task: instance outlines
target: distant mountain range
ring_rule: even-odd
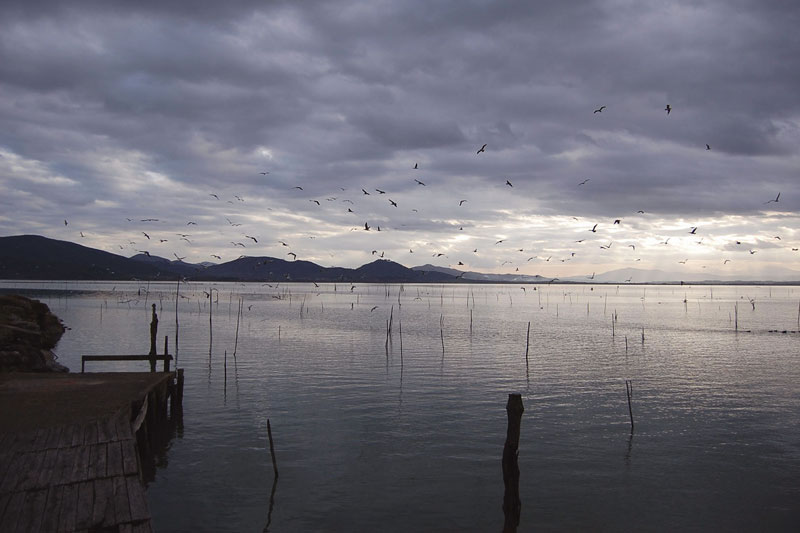
[[[127,280],[131,279],[164,280],[184,279],[211,281],[272,281],[410,283],[445,283],[459,281],[455,276],[438,272],[413,270],[392,261],[378,260],[355,269],[335,267],[324,267],[308,261],[290,261],[269,257],[244,257],[220,264],[193,264],[140,253],[130,258],[69,242],[33,235],[0,237],[0,279],[55,280]]]
[[[33,235],[0,237],[0,279],[55,280],[127,280],[131,279],[164,280],[184,279],[210,281],[275,281],[390,283],[550,283],[554,281],[561,283],[752,283],[757,280],[766,283],[797,283],[800,279],[800,272],[784,269],[771,280],[760,280],[750,277],[744,279],[708,273],[695,274],[636,269],[621,269],[591,276],[579,276],[559,279],[517,274],[489,274],[471,271],[463,271],[428,264],[409,268],[392,261],[380,259],[357,268],[325,267],[306,261],[291,261],[270,257],[245,257],[219,264],[207,263],[194,264],[140,253],[130,258],[69,242]]]

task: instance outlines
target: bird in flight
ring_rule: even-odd
[[[505,241],[503,240],[499,240],[494,244],[496,245],[501,243]]]
[[[370,230],[370,226],[365,221],[364,229],[367,231],[369,231]]]
[[[390,199],[389,198],[389,202],[392,206],[397,207],[397,203]]]
[[[696,227],[692,227],[690,232],[688,233],[691,234],[696,234],[696,232],[698,228]]]
[[[215,254],[211,254],[211,257],[217,258],[217,259],[221,260],[221,256]]]
[[[706,143],[706,150],[711,150],[711,149],[710,145]]]
[[[591,180],[588,177],[587,179],[585,179],[581,182],[577,185],[580,186],[586,184],[586,183]]]
[[[613,223],[614,224],[619,224],[621,223],[621,219],[615,219]]]
[[[414,179],[415,182],[420,185],[425,186],[425,183],[424,183],[417,179]]]
[[[510,186],[508,187],[513,187],[512,183],[507,179],[506,181],[506,185]]]
[[[242,243],[240,242],[235,242],[231,241],[231,245],[232,244],[235,246],[247,247]]]
[[[308,200],[311,202],[316,203],[319,207],[320,203],[318,200],[317,200]]]
[[[723,263],[723,265],[728,263],[726,262],[730,262],[730,260],[729,259],[725,259]]]
[[[588,230],[596,233],[596,228],[598,224],[595,224],[592,229]]]
[[[485,152],[485,147],[486,149],[487,144],[483,144],[479,150],[475,153],[479,154],[483,152]]]
[[[190,221],[186,223],[188,224],[186,225],[196,225],[196,222],[192,221]]]
[[[635,252],[635,245],[631,244],[627,246],[631,247]]]
[[[259,173],[262,175],[266,175],[270,173],[268,171],[264,171]]]
[[[374,190],[380,194],[385,194],[385,191],[378,189],[376,189]]]
[[[288,246],[288,244],[283,241],[277,241],[283,246]]]
[[[296,261],[296,254],[292,252],[288,252],[290,253],[287,253],[287,255],[291,255]]]
[[[254,243],[258,243],[257,239],[255,237],[247,235],[245,235],[245,237],[254,241]]]
[[[144,254],[148,257],[152,257],[151,256],[149,252],[150,251],[143,250],[139,250],[139,252]]]
[[[604,105],[599,108],[593,111],[595,112],[592,113],[599,113],[603,111],[606,107],[605,105]]]
[[[780,191],[774,200],[770,200],[766,202],[765,201],[765,205],[771,203],[777,203],[779,202],[780,194],[781,194]]]
[[[296,186],[292,188],[294,189],[298,189],[302,191],[303,190],[305,190],[300,186]]]
[[[415,163],[414,167],[412,168],[417,169],[418,169],[418,163]]]
[[[363,188],[361,189],[364,195],[368,195],[371,193],[369,193],[364,189]]]
[[[150,237],[147,233],[143,232],[142,233],[149,241]]]
[[[669,115],[672,109],[670,105],[668,103],[665,108],[665,110],[667,113]]]
[[[218,195],[217,195],[213,193],[209,193],[209,196],[211,196],[218,200],[219,200],[219,199]]]
[[[173,252],[173,254],[176,258],[177,260],[182,262],[185,258],[185,256],[183,257],[178,256],[177,254]]]
[[[468,201],[465,198],[464,200],[460,200],[459,202],[459,206],[460,206],[464,203]]]

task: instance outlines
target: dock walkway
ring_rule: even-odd
[[[165,419],[167,390],[175,376],[173,372],[151,373],[114,373],[85,374],[0,374],[0,532],[25,531],[67,531],[152,532],[144,485],[141,480],[141,458],[138,451],[136,429],[142,426],[139,438],[147,438],[149,420]]]

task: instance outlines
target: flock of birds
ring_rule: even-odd
[[[173,240],[184,241],[189,245],[193,244],[192,233],[178,233],[166,236],[159,236],[157,240],[151,237],[153,230],[148,228],[150,232],[139,230],[137,234],[144,237],[147,243],[165,244]],[[359,196],[363,198],[369,196],[385,196],[389,207],[398,208],[398,202],[387,195],[387,191],[377,188],[371,189],[361,188]],[[243,249],[247,248],[246,241],[252,241],[252,245],[259,244],[259,237],[240,232],[239,238],[229,241],[232,248]],[[151,256],[150,248],[141,247],[141,241],[130,239],[125,243],[118,245],[121,251],[128,247],[134,247],[138,253]],[[324,198],[324,202],[340,202],[350,204],[345,211],[356,216],[356,203],[350,198],[339,199],[337,195]],[[357,230],[382,232],[381,226],[365,221],[363,226],[351,228],[351,232]],[[551,255],[541,257],[533,255],[528,257],[525,263],[538,259],[548,263],[555,258]],[[244,203],[245,199],[238,195],[233,195],[231,200],[225,200],[230,204]],[[242,224],[225,217],[228,227],[237,230]],[[575,257],[577,252],[572,251],[564,257],[555,259],[563,263]],[[449,259],[447,253],[435,250],[430,257]],[[138,219],[138,223],[159,223],[161,219],[153,218]],[[476,151],[477,157],[486,152],[489,143],[484,143]],[[610,250],[614,244],[613,240],[600,245],[601,250]],[[592,227],[586,229],[595,235],[602,223],[594,223]],[[297,260],[297,252],[287,251],[283,257]],[[587,186],[592,179],[586,178],[576,184],[578,188]],[[385,251],[371,250],[371,256],[386,257]],[[774,199],[767,200],[764,204],[780,203],[780,191]],[[426,183],[417,178],[411,178],[418,187],[427,187]],[[321,208],[322,202],[318,199],[310,197],[309,202]],[[694,236],[698,235],[699,227],[691,227],[687,233]],[[448,266],[465,266],[464,257]],[[279,239],[273,243],[288,248],[289,244],[284,240]],[[594,114],[603,113],[608,107],[603,105],[593,111]],[[217,193],[208,193],[209,197],[217,201],[223,201]],[[515,263],[517,259],[513,258],[502,262],[501,267]],[[190,220],[185,223],[187,228],[199,225],[197,221]],[[214,253],[209,256],[221,262],[223,256],[219,253]],[[172,255],[179,261],[183,261],[187,256],[180,256],[173,250]],[[305,192],[302,185],[294,185],[291,190]],[[669,116],[673,108],[668,103],[664,110]],[[514,186],[510,179],[505,179],[505,186],[513,188]],[[458,199],[458,206],[462,207],[469,199]],[[621,225],[622,219],[613,219],[612,225]],[[584,244],[587,239],[576,239],[574,244]],[[413,165],[413,171],[420,171],[419,162]],[[271,174],[267,169],[258,173],[264,176]],[[756,254],[757,250],[748,248],[750,256]],[[634,252],[636,252],[636,244],[627,244]],[[659,243],[668,246],[670,237]],[[505,239],[495,241],[495,246],[501,245]],[[722,264],[727,265],[732,260],[724,258]],[[744,242],[736,240],[736,246],[744,246]],[[525,248],[516,248],[515,252],[525,252]],[[127,218],[128,223],[136,223],[135,219]],[[685,265],[689,259],[684,259],[678,263]],[[711,150],[710,144],[705,144],[705,150]],[[415,250],[410,246],[408,253],[413,254]],[[347,188],[339,187],[342,192],[347,193]],[[702,236],[696,244],[703,245]],[[472,252],[476,254],[480,251],[475,247]],[[593,273],[586,279],[595,279]],[[638,210],[637,214],[644,214],[644,210]],[[420,210],[415,208],[410,210],[416,213]],[[464,231],[463,226],[459,226],[458,231]],[[775,240],[781,240],[781,236],[775,236]],[[791,248],[792,252],[797,252],[798,248]],[[519,266],[515,266],[515,272],[519,272]],[[68,221],[64,219],[64,226],[68,225]],[[80,237],[86,237],[81,230]],[[578,217],[571,217],[578,222]],[[434,246],[433,242],[425,245]]]

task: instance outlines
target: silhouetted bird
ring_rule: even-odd
[[[385,194],[385,191],[379,189],[375,189],[377,193],[378,192],[380,194]]]
[[[585,184],[589,181],[591,180],[588,178],[584,180],[578,184],[580,186]]]
[[[460,206],[464,203],[468,201],[466,200],[460,200],[459,202],[459,206]]]
[[[706,144],[706,150],[710,150],[711,149],[709,144]]]
[[[364,189],[363,188],[361,189],[364,195],[368,195],[371,193],[369,193]]]
[[[417,169],[418,169],[418,163],[415,163],[414,167],[412,168]]]
[[[595,112],[592,113],[598,113],[604,111],[602,110],[606,108],[606,106],[604,105],[599,108],[593,111]]]
[[[506,185],[511,186],[509,187],[513,187],[512,183],[508,180],[506,180]]]
[[[397,203],[390,199],[389,198],[389,202],[392,206],[397,207]]]
[[[672,108],[671,107],[668,103],[665,108],[665,110],[669,116],[670,113]]]
[[[766,204],[776,202],[774,203],[778,203],[780,196],[780,191],[774,200],[770,200],[767,202],[764,203]]]
[[[211,196],[218,200],[219,200],[219,198],[216,194],[210,193],[209,192],[209,196]]]
[[[483,152],[485,152],[485,147],[486,149],[487,144],[483,144],[482,147],[475,153],[479,154]]]
[[[287,253],[287,255],[291,255],[296,261],[296,254],[292,252],[288,252],[290,253]]]
[[[415,182],[420,185],[425,186],[425,183],[424,183],[417,179],[414,179]]]

